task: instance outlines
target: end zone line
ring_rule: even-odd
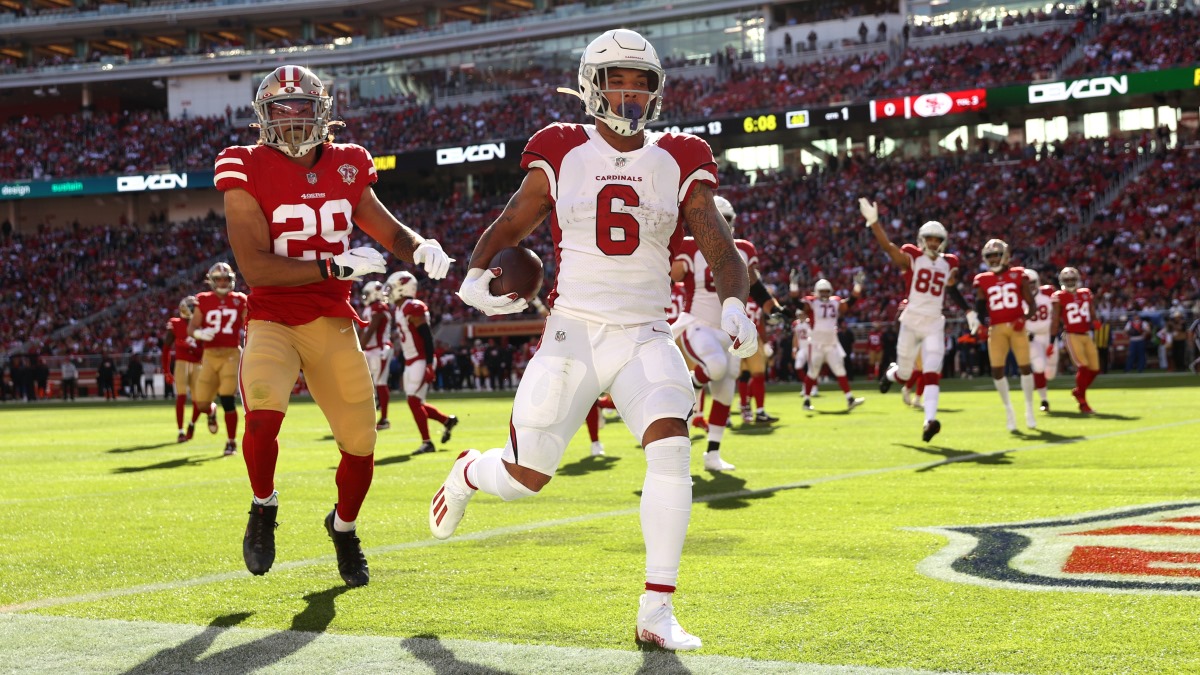
[[[934,461],[871,469],[827,476],[765,488],[740,490],[696,497],[692,503],[706,503],[728,499],[757,496],[844,480],[902,471],[923,469],[1014,453],[1045,449],[1200,423],[1200,418],[1152,426],[1109,432],[984,453],[976,453]],[[250,577],[250,573],[243,569],[188,579],[166,581],[56,598],[47,598],[0,606],[0,614],[29,611],[64,605],[90,602],[131,595],[171,590]],[[507,526],[463,535],[446,540],[428,539],[368,548],[364,551],[368,556],[456,543],[462,541],[478,541],[500,536],[609,518],[639,514],[639,508],[629,508],[545,521]],[[292,570],[335,561],[335,556],[327,555],[308,559],[281,563],[274,566],[273,570]]]

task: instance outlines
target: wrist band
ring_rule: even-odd
[[[331,267],[332,263],[332,259],[317,260],[319,266],[322,278],[327,279],[331,276],[332,272]]]

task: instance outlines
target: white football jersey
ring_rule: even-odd
[[[1055,288],[1049,285],[1041,285],[1035,294],[1036,319],[1026,321],[1026,326],[1029,331],[1037,335],[1048,336],[1051,322],[1052,300]]]
[[[910,267],[905,273],[908,303],[904,312],[905,316],[915,315],[921,317],[941,317],[943,313],[946,286],[952,272],[960,266],[957,256],[950,254],[942,254],[935,260],[930,258],[919,248],[912,244],[906,244],[900,248],[910,259]]]
[[[814,296],[804,296],[803,301],[807,306],[807,312],[811,325],[811,340],[816,344],[828,344],[837,343],[837,322],[840,310],[841,299],[835,295],[823,300]]]
[[[803,320],[797,320],[793,321],[792,327],[794,335],[800,346],[806,345],[810,338],[811,327],[807,319]]]
[[[647,132],[644,147],[630,152],[619,152],[601,138],[593,125],[551,124],[533,136],[523,152],[521,164],[525,170],[540,169],[546,174],[554,207],[550,220],[558,263],[554,286],[547,299],[553,310],[578,319],[605,324],[641,324],[665,319],[671,302],[670,257],[683,238],[679,206],[697,182],[717,187],[717,170],[709,144],[694,135]]]
[[[415,333],[413,324],[409,320],[409,316],[423,316],[426,323],[431,322],[428,307],[423,301],[413,298],[404,298],[394,310],[394,316],[401,347],[400,351],[408,365],[418,360],[423,360],[427,349],[432,349],[432,345],[424,345],[423,340]]]
[[[687,270],[684,278],[685,300],[684,311],[694,316],[698,321],[715,328],[720,328],[722,305],[717,293],[712,271],[694,239],[690,236],[684,238],[674,260],[682,262]],[[757,265],[757,253],[752,243],[738,238],[734,244],[748,268],[752,264]]]

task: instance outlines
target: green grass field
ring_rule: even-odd
[[[1052,383],[1053,414],[1039,413],[1039,430],[1009,435],[990,379],[949,381],[941,399],[943,431],[930,445],[920,441],[921,414],[859,380],[867,405],[847,415],[836,385],[825,386],[814,413],[805,413],[794,390],[773,389],[766,404],[782,421],[727,432],[723,454],[738,470],[720,475],[702,471],[703,439],[694,436],[694,506],[675,606],[682,625],[705,641],[703,650],[689,654],[640,654],[631,639],[644,562],[637,507],[645,462],[624,424],[610,422],[601,432],[608,456],[589,458],[586,432],[580,429],[555,479],[538,496],[505,504],[486,494],[474,498],[456,537],[440,543],[428,533],[426,506],[460,449],[495,447],[506,437],[510,397],[435,398],[434,404],[462,419],[451,445],[434,455],[409,456],[420,442],[406,408],[393,399],[392,430],[380,433],[375,481],[358,523],[373,574],[370,586],[347,591],[339,579],[322,521],[335,499],[336,450],[321,412],[310,402],[295,402],[284,423],[277,481],[280,497],[277,562],[268,576],[251,577],[239,552],[250,494],[241,457],[221,457],[224,431],[177,445],[170,403],[8,406],[0,408],[0,517],[0,672],[364,672],[491,673],[777,672],[1200,673],[1200,644],[1190,640],[1200,608],[1200,551],[1188,523],[1200,521],[1196,444],[1200,431],[1200,377],[1102,376],[1090,396],[1097,417],[1075,414],[1067,377]],[[1127,530],[1096,534],[1115,525],[1099,517],[1072,531],[1012,540],[1041,542],[1013,558],[968,546],[956,554],[944,529],[1073,518],[1151,505],[1177,506],[1117,523]],[[1018,582],[1060,568],[1074,541],[1092,546],[1090,552],[1133,551],[1132,563],[1107,562],[1041,586]],[[1004,573],[990,582],[969,571],[993,563]]]

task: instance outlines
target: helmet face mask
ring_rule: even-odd
[[[1074,292],[1080,285],[1081,276],[1078,270],[1072,267],[1064,267],[1059,274],[1059,281],[1061,289],[1068,292]]]
[[[947,230],[940,222],[934,221],[929,221],[922,225],[918,233],[918,240],[924,253],[930,258],[935,260],[945,251],[947,243]],[[929,238],[937,238],[940,240],[935,246],[926,240]]]
[[[647,123],[657,120],[660,113],[665,76],[655,49],[646,39],[636,32],[624,28],[605,32],[590,43],[582,56],[578,73],[579,94],[586,112],[620,135],[633,136],[643,131]],[[609,94],[620,96],[622,101],[614,111]],[[645,76],[644,87],[639,76],[629,73],[630,69],[643,72]]]
[[[391,302],[396,303],[405,298],[415,298],[418,287],[418,282],[415,276],[409,272],[405,271],[398,271],[389,276],[382,290]]]
[[[982,256],[990,271],[994,273],[998,273],[1004,269],[1008,265],[1010,258],[1008,245],[1004,241],[997,239],[992,239],[984,244],[982,251]]]
[[[308,68],[288,65],[277,68],[265,78],[258,89],[252,106],[259,120],[260,142],[276,149],[291,157],[301,157],[328,139],[333,100],[319,78]]]
[[[181,317],[185,319],[190,319],[194,312],[196,307],[197,301],[195,295],[189,295],[180,301],[179,306],[179,312]]]
[[[833,290],[832,283],[825,279],[819,279],[814,286],[814,291],[820,299],[828,299],[832,296]]]
[[[222,262],[218,262],[211,267],[206,276],[207,282],[211,289],[219,295],[224,296],[234,289],[236,282],[236,276],[232,268],[228,263]]]
[[[378,281],[368,281],[363,286],[360,293],[363,303],[368,305],[385,299],[384,290],[384,284]]]

